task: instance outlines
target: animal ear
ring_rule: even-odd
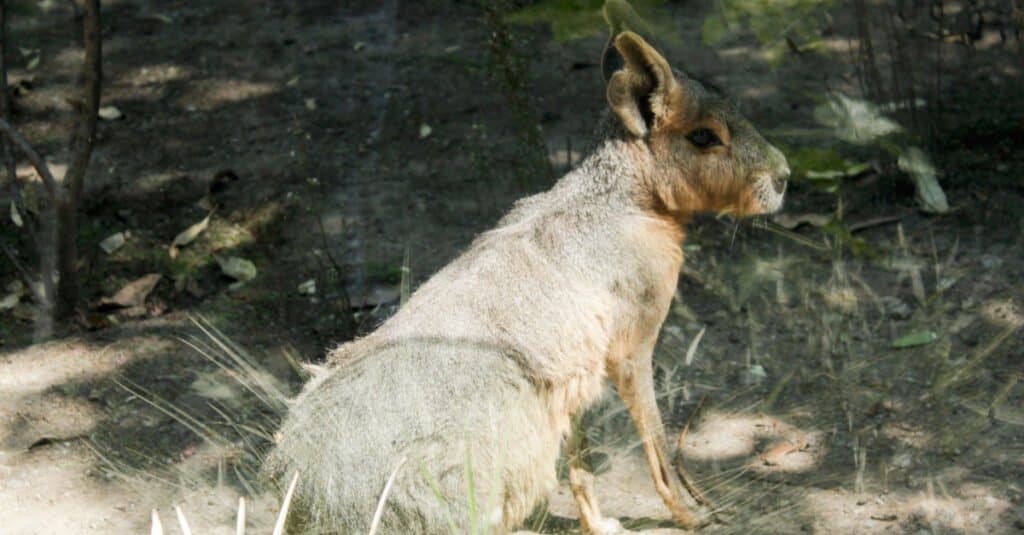
[[[651,45],[657,48],[657,43],[653,38],[653,32],[647,23],[636,12],[627,0],[605,0],[602,10],[602,14],[610,30],[610,35],[603,52],[601,64],[604,82],[608,82],[613,74],[624,66],[624,60],[615,48],[614,43],[617,36],[626,31],[631,31],[645,37]]]
[[[608,80],[607,96],[611,109],[620,119],[628,131],[638,137],[646,136],[656,121],[668,119],[670,110],[670,95],[677,84],[671,68],[665,58],[636,33],[626,31],[614,37],[612,44],[623,61],[623,66],[612,74]]]

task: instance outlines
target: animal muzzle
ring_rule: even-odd
[[[781,207],[789,176],[789,171],[788,167],[779,172],[771,174],[762,174],[755,182],[753,188],[755,197],[759,206],[761,213],[771,213],[776,211]]]

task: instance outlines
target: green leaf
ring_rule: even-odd
[[[927,345],[937,340],[939,335],[933,331],[927,330],[922,331],[917,331],[903,336],[894,341],[891,346],[892,348],[899,349],[909,348]]]

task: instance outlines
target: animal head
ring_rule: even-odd
[[[617,32],[613,24],[613,34],[605,53],[603,69],[606,76],[608,102],[624,136],[640,149],[645,187],[655,208],[678,217],[685,217],[694,212],[726,213],[740,216],[770,213],[780,209],[790,171],[784,155],[764,138],[737,110],[731,102],[671,66],[659,52],[639,35],[630,31]]]

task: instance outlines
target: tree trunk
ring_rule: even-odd
[[[79,297],[79,284],[77,270],[77,210],[84,188],[85,177],[96,135],[102,73],[101,25],[99,0],[86,0],[84,4],[83,35],[85,54],[82,70],[83,98],[70,143],[71,159],[63,181],[60,194],[54,200],[57,222],[57,265],[60,276],[58,287],[56,313],[58,321],[65,321],[73,316]]]
[[[57,268],[60,275],[57,290],[58,301],[55,312],[58,319],[63,320],[73,317],[79,298],[79,289],[77,267],[77,204],[74,200],[65,198],[57,203],[54,210],[56,217],[56,238]],[[50,277],[52,273],[43,273],[42,277]]]

